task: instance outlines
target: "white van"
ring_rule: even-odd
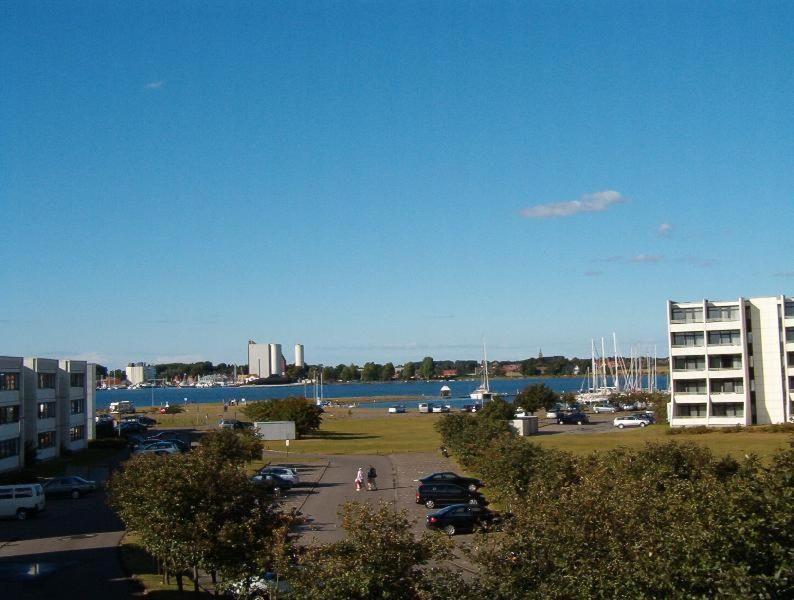
[[[5,486],[0,486],[0,517],[14,517],[20,520],[24,520],[29,516],[34,515],[45,508],[45,497],[42,486],[37,483],[35,484],[20,484]]]
[[[109,406],[109,412],[112,413],[124,414],[125,413],[135,413],[135,409],[134,404],[130,401],[119,401],[117,402],[111,402]]]
[[[433,404],[431,403],[420,403],[418,406],[418,411],[421,413],[431,413],[433,410]]]

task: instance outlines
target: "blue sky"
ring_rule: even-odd
[[[246,340],[305,343],[307,361],[326,363],[476,357],[483,334],[494,359],[517,359],[537,354],[589,355],[590,337],[617,333],[621,343],[657,344],[665,354],[665,300],[794,294],[794,35],[794,10],[789,3],[658,2],[528,3],[399,2],[389,3],[5,2],[0,7],[0,192],[4,230],[0,240],[0,354],[87,357],[108,364],[182,359],[244,362]]]

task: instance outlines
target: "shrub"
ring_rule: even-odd
[[[322,409],[306,398],[300,397],[290,397],[283,399],[266,400],[250,403],[241,410],[251,421],[295,421],[296,434],[299,438],[320,428],[322,417]]]

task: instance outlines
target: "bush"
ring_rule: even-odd
[[[290,397],[286,398],[253,402],[242,408],[243,414],[253,421],[295,421],[296,434],[299,438],[320,428],[322,417],[322,409],[306,398],[300,397]]]
[[[212,430],[205,434],[201,441],[201,452],[215,456],[218,460],[231,462],[236,464],[254,460],[261,457],[262,443],[251,430],[244,430],[237,432],[230,429]]]
[[[171,405],[164,407],[164,412],[160,414],[178,414],[184,412],[184,407],[181,405],[174,404],[176,405]]]
[[[456,456],[462,465],[467,468],[476,468],[479,459],[489,444],[496,439],[515,437],[515,433],[507,421],[484,418],[479,415],[459,414],[446,414],[435,424],[435,428],[441,435],[443,445]]]
[[[115,436],[117,437],[108,437],[91,440],[88,441],[88,449],[122,449],[127,448],[128,444],[126,438]]]
[[[500,420],[513,420],[515,413],[515,408],[512,403],[508,402],[500,396],[497,396],[487,403],[478,411],[477,415],[482,418]]]

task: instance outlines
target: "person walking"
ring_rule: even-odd
[[[370,464],[367,476],[367,489],[370,491],[377,490],[376,480],[377,476],[376,469]]]
[[[355,478],[356,492],[361,491],[364,479],[363,468],[359,467]]]

